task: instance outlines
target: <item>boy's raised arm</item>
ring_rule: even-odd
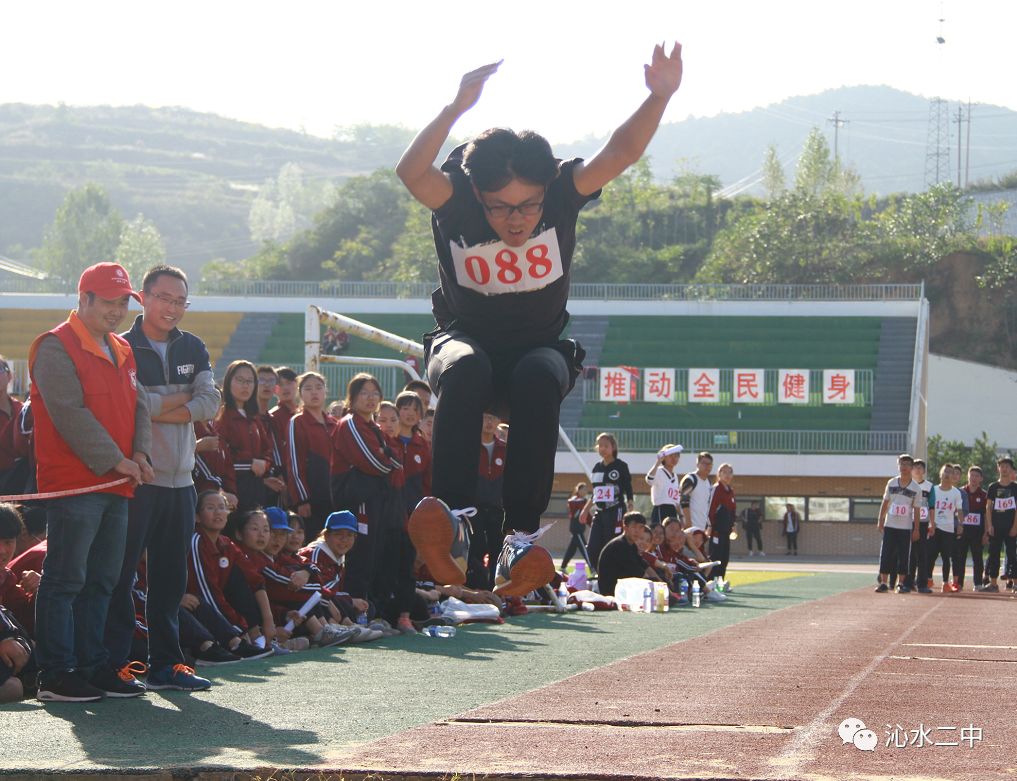
[[[584,195],[590,195],[615,178],[640,159],[654,134],[670,99],[680,86],[683,69],[680,43],[675,43],[670,54],[666,54],[663,45],[655,46],[650,65],[644,65],[645,81],[650,94],[635,112],[620,126],[616,129],[604,146],[589,159],[575,169],[574,180],[577,191]]]
[[[453,189],[449,179],[433,164],[448,137],[455,122],[476,103],[482,92],[485,82],[499,68],[500,61],[479,68],[464,75],[461,81],[458,92],[452,103],[447,106],[417,135],[403,154],[395,169],[397,174],[413,196],[429,209],[437,209],[451,197]]]

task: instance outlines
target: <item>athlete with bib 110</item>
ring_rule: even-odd
[[[425,497],[410,519],[410,534],[436,579],[435,565],[449,577],[464,582],[450,566],[447,549],[465,534],[460,512],[476,504],[476,450],[485,410],[512,421],[503,485],[506,540],[496,578],[502,596],[520,596],[547,583],[554,574],[550,557],[524,536],[537,530],[552,490],[560,405],[579,373],[584,352],[576,342],[560,338],[569,318],[566,309],[578,214],[583,205],[599,197],[601,188],[641,158],[682,78],[681,45],[676,43],[669,54],[658,44],[644,72],[649,95],[591,159],[557,160],[546,140],[535,133],[493,128],[453,151],[439,169],[434,163],[455,122],[478,101],[486,80],[496,72],[501,62],[484,66],[463,76],[456,98],[420,132],[403,155],[395,170],[412,195],[430,210],[441,284],[432,297],[437,328],[425,337],[426,364],[430,381],[439,396],[433,431],[433,497]]]

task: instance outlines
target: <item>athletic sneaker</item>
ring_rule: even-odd
[[[211,646],[203,651],[198,651],[194,654],[196,666],[214,666],[234,663],[242,661],[242,657],[230,652],[217,643],[213,643]]]
[[[989,583],[991,584],[984,585],[982,589],[983,592],[998,593],[999,589],[998,585]]]
[[[175,690],[191,692],[208,690],[212,685],[211,681],[196,675],[194,669],[182,664],[176,664],[171,667],[167,666],[158,670],[150,671],[146,680],[148,690]]]
[[[139,662],[130,662],[117,670],[104,666],[91,677],[90,683],[104,692],[108,698],[131,698],[144,695],[146,691],[146,685],[136,678],[134,674],[144,674],[147,670],[147,665]]]
[[[726,601],[727,597],[724,593],[716,589],[711,589],[706,592],[706,600],[714,602],[721,602]]]
[[[927,586],[923,586],[916,589],[918,593],[929,594],[933,593],[933,589]],[[946,591],[946,589],[943,590]]]
[[[374,631],[380,631],[384,637],[389,637],[399,635],[399,631],[395,629],[384,619],[376,619],[369,624],[368,628]]]
[[[289,651],[297,652],[307,650],[310,646],[310,640],[306,637],[303,636],[299,637],[291,638],[282,643],[282,646]]]
[[[911,593],[911,589],[907,586],[903,585],[898,585],[896,588],[896,593],[901,594]]]
[[[322,648],[331,647],[348,641],[354,636],[355,632],[352,627],[348,628],[329,624],[324,626],[319,637],[314,643],[315,647]]]
[[[886,583],[879,583],[875,589],[875,593],[886,593],[890,590]]]
[[[395,628],[403,635],[417,635],[418,633],[412,622],[409,618],[400,618],[397,623]]]
[[[264,658],[273,655],[273,651],[272,647],[264,648],[255,645],[245,640],[241,640],[237,647],[233,648],[231,652],[239,657],[243,660],[252,660]]]
[[[38,690],[36,696],[39,701],[48,702],[94,702],[104,699],[105,692],[90,683],[76,670],[66,670],[49,673],[40,673],[38,677]]]
[[[350,639],[350,643],[356,644],[368,642],[380,639],[385,636],[383,632],[374,630],[368,627],[360,626],[356,627],[351,627],[357,631]]]

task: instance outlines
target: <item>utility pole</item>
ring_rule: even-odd
[[[834,161],[839,167],[839,130],[841,126],[848,124],[849,120],[844,120],[840,118],[841,114],[840,110],[835,110],[832,117],[826,120],[834,126]]]
[[[930,99],[930,111],[928,129],[925,168],[925,182],[927,186],[932,186],[950,178],[949,122],[949,114],[946,101],[938,97]]]
[[[966,152],[965,153],[965,166],[964,185],[966,188],[969,184],[970,156],[971,124],[971,102],[969,98],[968,104],[967,117]]]
[[[962,185],[960,177],[960,142],[964,132],[963,124],[964,122],[964,106],[958,106],[957,109],[957,188],[960,189]]]

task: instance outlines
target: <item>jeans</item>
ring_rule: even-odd
[[[187,558],[194,525],[196,494],[193,486],[178,488],[143,485],[137,488],[134,498],[129,502],[127,540],[119,579],[112,596],[105,636],[111,664],[116,670],[128,662],[135,625],[135,608],[131,591],[143,552],[148,549],[146,619],[149,632],[149,665],[156,670],[184,663],[184,657],[180,646],[178,614],[187,583]]]
[[[103,639],[110,599],[120,573],[124,553],[127,527],[127,498],[116,494],[93,493],[85,495],[54,500],[47,504],[48,548],[36,602],[36,632],[38,665],[42,673],[77,669],[89,675],[109,661]]]

